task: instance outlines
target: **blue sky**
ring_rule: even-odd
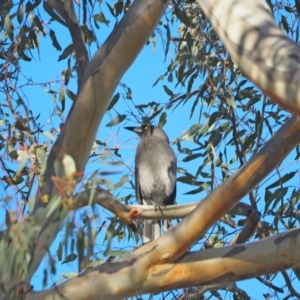
[[[34,53],[34,61],[28,63],[22,62],[27,78],[31,78],[35,84],[24,89],[30,107],[36,114],[41,113],[40,119],[42,124],[46,124],[55,104],[51,94],[45,92],[41,86],[37,87],[38,83],[53,81],[53,90],[59,90],[61,83],[59,75],[66,66],[66,60],[56,62],[60,53],[54,49],[49,38],[40,36],[40,54]],[[164,92],[163,85],[170,85],[167,81],[161,82],[152,88],[153,83],[164,73],[168,64],[164,62],[164,57],[160,40],[157,35],[156,50],[154,54],[151,44],[145,47],[134,63],[126,73],[121,81],[132,89],[132,96],[135,104],[145,104],[152,101],[159,102],[163,106],[168,102],[169,96]],[[97,136],[101,141],[106,140],[110,146],[117,145],[122,149],[122,158],[126,165],[117,167],[121,174],[107,178],[116,183],[122,175],[129,173],[134,164],[135,147],[139,139],[131,133],[123,129],[123,126],[135,125],[133,118],[127,122],[114,127],[106,127],[107,123],[116,115],[114,111],[110,111],[104,118],[99,129]],[[199,114],[195,113],[193,118],[189,121],[189,114],[192,104],[188,103],[184,106],[181,106],[174,111],[172,109],[168,111],[167,123],[164,129],[172,142],[193,124],[207,122],[207,119],[199,119]],[[263,293],[270,292],[268,288],[254,280],[238,282],[238,286],[246,291],[256,299],[261,299]],[[178,182],[177,202],[181,204],[198,201],[206,195],[207,191],[194,195],[182,195],[193,188]],[[77,261],[70,263],[57,266],[58,272],[56,276],[50,277],[47,286],[51,286],[53,282],[61,278],[62,274],[77,271]],[[120,86],[115,90],[121,94],[120,100],[114,109],[120,113],[134,109],[132,102],[124,98],[124,89]],[[54,29],[63,49],[70,44],[69,32],[64,28],[51,24],[49,28]],[[85,172],[86,178],[98,169],[106,171],[109,167],[104,162],[98,159],[96,162],[88,164]],[[178,166],[195,172],[199,162],[195,161],[189,164],[182,162],[184,156],[178,153],[177,148],[173,145],[174,150],[178,155]],[[42,288],[43,270],[45,266],[43,263],[35,275],[32,282],[36,289]],[[134,244],[134,241],[118,243],[115,238],[112,242],[112,249],[124,248],[129,251]],[[101,23],[100,42],[103,42],[113,27],[113,23],[108,27]],[[111,215],[101,208],[97,208],[99,225]],[[105,230],[95,245],[101,253],[106,246],[103,241]],[[53,244],[50,252],[55,255],[58,243],[64,235],[61,231]],[[283,285],[282,275],[278,275],[273,283],[279,286]],[[57,128],[62,120],[55,116],[50,120]],[[128,184],[120,192],[116,196],[128,194],[130,190]],[[64,116],[66,117],[72,102],[67,98]],[[76,93],[77,87],[73,82],[67,87]],[[291,156],[283,166],[288,166],[292,158]],[[50,124],[45,125],[45,131],[54,125]],[[299,282],[293,286],[300,291],[300,286]],[[293,164],[292,170],[298,169],[297,164]],[[174,55],[171,49],[169,55],[172,59]],[[300,185],[298,179],[294,186]],[[45,257],[46,265],[49,257]],[[234,156],[234,152],[227,155]],[[8,192],[3,191],[3,196]],[[229,152],[233,149],[228,147]],[[172,29],[176,31],[176,26]],[[182,90],[179,86],[177,90]],[[48,138],[46,136],[40,140]]]

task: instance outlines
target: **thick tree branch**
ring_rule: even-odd
[[[197,0],[197,2],[211,23],[232,57],[246,76],[250,78],[253,82],[275,101],[279,103],[293,112],[300,114],[300,68],[299,47],[296,43],[292,42],[276,24],[266,1],[260,0],[230,0],[226,1],[220,0]]]
[[[86,299],[86,295],[95,295],[88,299],[121,299],[142,293],[158,293],[167,290],[198,285],[216,284],[240,280],[268,273],[274,273],[297,265],[300,261],[300,230],[299,228],[253,243],[230,247],[206,250],[188,254],[173,263],[167,263],[153,266],[147,274],[143,273],[143,261],[150,255],[146,252],[142,255],[136,254],[137,250],[124,260],[101,265],[53,289],[37,293],[29,293],[26,299],[42,299],[47,300],[53,299],[54,295],[56,300],[68,298],[73,300]],[[290,258],[287,262],[286,255],[288,251]]]
[[[211,226],[254,187],[280,163],[283,159],[300,141],[300,120],[293,115],[281,128],[264,147],[247,162],[241,169],[208,195],[205,199],[201,201],[197,208],[175,228],[160,238],[148,244],[150,250],[154,246],[153,257],[148,257],[150,265],[152,259],[157,261],[158,256],[163,261],[173,261],[188,251],[190,246],[206,233],[207,229]],[[145,251],[145,249],[140,249],[136,251]]]
[[[90,153],[98,127],[116,87],[120,79],[139,53],[156,26],[166,8],[168,3],[161,0],[142,1],[135,1],[120,23],[115,27],[113,32],[92,59],[86,69],[82,85],[76,100],[72,107],[61,133],[50,152],[44,177],[44,181],[38,190],[34,208],[31,214],[35,216],[35,221],[42,229],[47,222],[47,228],[40,234],[38,243],[32,256],[33,260],[31,264],[29,278],[31,278],[60,227],[61,221],[65,214],[65,212],[60,215],[57,208],[50,216],[46,217],[46,213],[47,207],[53,203],[52,199],[59,192],[53,181],[53,175],[59,179],[65,176],[63,165],[66,154],[73,159],[76,171],[80,174],[84,169]],[[47,199],[51,201],[49,205],[45,203]]]
[[[118,299],[143,293],[154,293],[175,288],[235,281],[281,270],[294,266],[300,262],[300,253],[298,249],[300,242],[300,229],[289,231],[283,234],[254,243],[221,249],[210,249],[194,254],[186,255],[191,245],[203,235],[212,224],[255,186],[272,170],[276,167],[289,152],[300,140],[300,120],[293,115],[260,151],[255,155],[237,172],[216,189],[207,197],[177,226],[161,237],[139,248],[134,252],[110,264],[102,265],[56,288],[66,296],[73,299],[78,299],[78,287],[85,287],[90,295],[96,295],[97,299],[101,299],[110,295],[110,299]],[[52,298],[54,291],[41,293],[48,299],[46,295]],[[286,259],[286,251],[289,251],[289,260]],[[99,281],[103,285],[99,291]],[[87,295],[81,289],[82,294]]]

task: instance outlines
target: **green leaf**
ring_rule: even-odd
[[[7,2],[3,4],[4,0],[2,3],[2,9],[7,11],[11,11],[10,10],[13,6],[13,2],[11,1],[7,1]]]
[[[123,186],[128,180],[128,174],[124,175],[123,175],[118,183],[116,183],[114,188],[117,189],[115,188],[119,188]]]
[[[199,131],[202,126],[202,124],[195,124],[193,125],[185,132],[184,133],[180,138],[178,138],[179,141],[188,140],[194,141],[193,140],[193,138],[192,138],[195,134],[199,132]]]
[[[56,195],[52,197],[50,202],[48,204],[46,208],[46,216],[44,216],[48,219],[61,204],[61,198],[63,198],[59,195]]]
[[[56,253],[57,253],[58,262],[59,261],[63,260],[62,259],[63,246],[61,242],[60,242]]]
[[[279,188],[275,190],[274,193],[271,192],[267,189],[266,188],[265,195],[265,209],[264,207],[265,212],[267,212],[270,205],[274,200],[276,200],[273,204],[273,208],[277,205],[278,201],[280,201],[284,196],[287,193],[288,189],[289,188]]]
[[[179,182],[186,183],[184,184],[194,185],[196,181],[195,182],[195,177],[190,175],[188,175],[184,176],[178,177],[176,181]]]
[[[13,33],[14,28],[11,21],[9,14],[7,14],[4,19],[4,21],[6,32],[8,36],[12,43],[13,41],[14,43],[14,31]]]
[[[63,262],[61,263],[63,264],[68,263],[74,261],[77,257],[78,256],[74,253],[71,254],[66,257],[65,258]]]
[[[116,17],[114,10],[106,1],[106,5],[108,6],[109,10],[112,15],[112,16]]]
[[[189,27],[191,26],[191,22],[190,19],[189,19],[184,11],[182,11],[175,7],[174,11],[178,19],[187,26]]]
[[[271,209],[273,210],[277,206],[278,202],[283,200],[284,196],[287,194],[288,190],[288,188],[286,187],[282,188],[279,188],[275,190],[273,194],[273,198],[275,198],[275,200],[273,204]]]
[[[265,188],[267,189],[271,189],[275,187],[283,185],[283,183],[284,183],[288,181],[293,178],[297,173],[298,175],[298,171],[294,171],[296,172],[291,172],[284,175],[276,181],[270,185]]]
[[[233,98],[234,97],[229,96],[231,97],[227,97],[226,100],[229,106],[235,109],[237,108],[237,106]]]
[[[123,114],[124,115],[118,115],[114,118],[107,124],[106,123],[106,127],[112,127],[120,123],[125,120],[127,116]]]
[[[165,62],[167,57],[167,56],[169,53],[169,48],[171,40],[171,36],[170,29],[168,23],[167,24],[160,22],[160,24],[161,24],[165,27],[167,35],[166,39],[165,54]]]
[[[58,61],[60,61],[65,59],[71,55],[74,49],[74,48],[73,44],[70,44],[70,45],[66,47],[63,51],[63,53],[59,56]]]
[[[88,44],[90,44],[96,40],[96,38],[93,31],[90,30],[86,25],[83,25],[79,27],[81,28],[83,33],[84,33],[85,38],[85,42]]]
[[[109,180],[105,178],[100,178],[96,180],[95,179],[95,183],[100,185],[101,184],[105,184],[108,190],[110,190],[110,191],[115,189],[115,185]]]
[[[257,136],[257,134],[255,133],[253,134],[252,134],[248,136],[243,144],[243,147],[244,151],[250,151],[254,145],[254,142]]]
[[[104,14],[103,13],[102,11],[100,14],[96,14],[92,17],[94,17],[94,21],[95,20],[98,22],[103,23],[108,26],[110,22],[111,21],[109,21],[106,19]]]
[[[37,151],[37,154],[41,162],[41,168],[40,172],[42,176],[43,175],[46,169],[47,161],[46,153],[44,149],[39,148],[35,151]]]
[[[60,90],[59,91],[59,100],[61,101],[62,107],[61,109],[62,111],[63,112],[65,108],[65,91],[64,86],[61,86]]]
[[[14,151],[10,151],[9,154],[10,158],[14,159],[15,161],[17,159],[19,155],[18,156],[18,151],[16,150],[12,150]]]
[[[221,113],[218,111],[213,113],[212,113],[209,118],[208,127],[211,127],[211,125],[215,124],[216,120],[220,118],[221,117]]]
[[[118,101],[120,97],[120,95],[118,92],[117,95],[116,93],[110,102],[109,105],[107,109],[108,111],[111,110]]]
[[[182,85],[183,83],[183,78],[185,66],[184,64],[181,64],[177,72],[176,72],[178,83],[179,81]]]
[[[38,33],[42,33],[45,37],[44,28],[41,21],[38,16],[35,16],[33,22],[33,23],[35,26],[35,28],[38,28]]]
[[[281,16],[281,22],[284,29],[288,34],[289,32],[289,26],[287,20],[285,16]]]
[[[123,2],[124,1],[120,0],[119,1],[115,3],[114,8],[116,16],[121,15],[123,8]]]
[[[106,223],[106,221],[103,221],[98,231],[97,230],[97,234],[99,234],[101,230],[102,230]]]
[[[21,45],[18,45],[17,51],[19,56],[21,56],[19,57],[25,61],[31,61],[31,58],[30,58],[26,55],[21,47]]]
[[[199,188],[192,190],[186,193],[183,194],[188,195],[190,195],[197,194],[205,190],[209,189],[211,185],[209,184],[211,183],[203,183]]]
[[[163,128],[167,121],[167,115],[164,111],[160,116],[159,123],[158,122],[158,127]]]
[[[105,256],[108,256],[121,257],[130,253],[130,251],[114,250],[109,251],[105,252]]]
[[[215,147],[221,142],[222,138],[222,134],[218,131],[213,131],[209,139],[209,142]]]
[[[186,157],[181,161],[186,162],[187,162],[204,156],[204,154],[198,153],[197,154],[193,154]]]
[[[0,119],[0,127],[1,127],[8,122],[8,121],[4,119]]]
[[[290,13],[293,13],[294,11],[292,7],[288,6],[284,6],[285,10]]]
[[[75,101],[76,97],[76,96],[71,90],[67,89],[65,91],[68,97],[73,101]]]
[[[67,86],[69,82],[71,74],[71,70],[68,68],[67,68],[60,74],[62,75],[64,80],[64,84]]]
[[[164,79],[165,75],[163,75],[159,76],[159,77],[154,83],[152,86],[153,87],[160,81],[162,81]]]
[[[20,174],[24,167],[27,161],[30,157],[29,153],[25,151],[19,150],[18,151],[18,160],[20,161],[18,169],[16,173],[16,177],[17,176]]]
[[[43,1],[43,7],[45,10],[52,18],[54,20],[65,26],[66,26],[65,22],[61,19],[61,17],[57,14],[56,13],[53,9],[51,5],[46,1]],[[58,5],[61,5],[59,2]]]
[[[111,156],[111,153],[108,151],[103,152],[100,156],[101,160],[104,160]]]
[[[93,268],[98,266],[104,263],[106,261],[103,259],[98,259],[91,261],[87,264],[86,268],[93,267]]]
[[[164,90],[168,95],[172,97],[174,95],[172,91],[165,85],[163,85]]]
[[[55,140],[56,139],[54,135],[49,131],[44,131],[43,134],[52,140]]]
[[[24,16],[24,7],[22,3],[21,2],[18,8],[17,15],[17,20],[19,24],[21,24],[23,20]]]
[[[32,48],[39,48],[39,44],[37,36],[35,32],[36,31],[30,30],[28,36],[31,49]]]
[[[57,49],[55,50],[61,51],[62,49],[58,42],[54,31],[50,29],[50,37],[52,41],[52,45]]]
[[[78,257],[79,263],[81,263],[83,259],[84,255],[85,245],[85,236],[82,228],[80,228],[77,233],[77,244],[76,242]]]

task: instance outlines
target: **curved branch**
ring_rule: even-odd
[[[264,147],[258,152],[237,172],[212,192],[198,205],[196,209],[177,226],[163,236],[154,241],[149,244],[149,248],[154,247],[153,256],[148,261],[150,266],[153,258],[157,263],[157,257],[160,257],[161,261],[173,261],[186,253],[191,245],[195,243],[200,237],[204,235],[209,228],[223,215],[253,188],[279,164],[283,159],[300,141],[300,119],[293,115],[280,129]],[[138,249],[142,254],[143,249]]]
[[[171,205],[164,207],[160,210],[157,210],[155,206],[133,205],[127,205],[123,204],[109,192],[101,188],[96,188],[92,190],[87,190],[78,194],[75,196],[74,209],[80,208],[92,204],[97,204],[107,209],[116,215],[126,223],[131,225],[135,219],[149,220],[170,219],[184,218],[196,208],[199,202],[181,205]],[[252,234],[259,219],[259,213],[250,206],[244,203],[237,203],[234,207],[227,212],[227,214],[246,216],[247,220],[245,227],[247,232],[251,231],[252,233],[239,242],[241,243],[247,240]],[[235,228],[236,226],[235,222],[225,217],[221,217],[220,220],[230,226]],[[93,193],[93,196],[91,200],[91,193]],[[245,235],[241,231],[240,235]],[[253,224],[255,223],[253,228]]]
[[[281,273],[284,278],[284,279],[289,290],[291,295],[296,298],[300,299],[300,293],[297,292],[294,288],[288,275],[286,271],[282,271]]]
[[[61,221],[67,212],[59,214],[59,209],[55,209],[50,216],[46,217],[47,206],[51,208],[53,197],[59,193],[52,179],[55,175],[59,178],[65,177],[63,164],[66,154],[74,160],[75,168],[78,174],[82,174],[88,159],[98,127],[110,101],[114,91],[120,79],[131,64],[147,41],[168,5],[168,1],[158,0],[142,1],[135,1],[120,23],[115,27],[113,32],[92,59],[86,68],[82,85],[76,100],[71,109],[60,135],[51,150],[48,159],[44,179],[37,192],[34,208],[31,213],[35,218],[35,223],[44,229],[46,223],[48,227],[38,236],[38,243],[34,249],[33,260],[30,266],[29,278],[31,278],[52,242],[61,225]],[[49,206],[44,200],[50,200]],[[60,174],[56,174],[58,169]]]
[[[122,260],[101,265],[85,272],[79,276],[61,285],[47,291],[36,293],[29,293],[26,299],[42,299],[47,300],[53,299],[54,295],[56,300],[66,298],[75,300],[86,299],[86,295],[96,295],[97,299],[121,299],[143,293],[157,293],[178,288],[200,285],[211,285],[240,280],[268,273],[274,273],[298,265],[300,260],[300,229],[297,228],[278,235],[245,245],[234,246],[223,248],[211,249],[188,254],[173,263],[165,263],[151,268],[146,275],[143,268],[151,248],[147,247],[148,251],[141,255],[136,251]],[[287,251],[290,255],[287,261]]]
[[[299,264],[300,260],[300,253],[298,249],[300,242],[300,229],[292,230],[274,237],[261,240],[259,242],[219,249],[211,249],[192,254],[185,255],[191,245],[202,236],[211,225],[264,178],[269,172],[273,170],[300,140],[300,120],[293,115],[281,128],[265,146],[255,155],[237,172],[212,192],[177,226],[159,238],[139,248],[134,252],[112,263],[103,265],[88,271],[79,277],[57,287],[58,292],[64,291],[64,295],[73,299],[78,299],[78,293],[77,288],[85,286],[90,294],[97,294],[98,299],[104,299],[109,295],[114,295],[112,299],[119,299],[143,293],[157,293],[162,291],[176,288],[227,282],[258,276],[265,273],[277,272]],[[54,291],[43,292],[44,299],[52,299]],[[99,282],[103,283],[99,291]],[[289,258],[285,257],[288,249]],[[81,289],[82,294],[87,295]]]
[[[197,2],[207,17],[211,22],[215,30],[220,37],[233,59],[239,66],[243,73],[275,101],[295,113],[300,114],[300,72],[299,47],[296,43],[292,42],[276,24],[266,1],[260,0],[230,0],[226,1],[218,0],[197,0]]]
[[[230,245],[233,245],[245,243],[254,233],[256,229],[258,223],[260,219],[260,214],[252,207],[243,203],[239,203],[233,207],[230,211],[231,214],[243,215],[247,216],[247,219],[245,224],[243,228],[239,234],[230,242]]]

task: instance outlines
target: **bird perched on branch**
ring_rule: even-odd
[[[157,205],[162,212],[161,206],[174,205],[176,196],[176,182],[177,160],[174,152],[170,146],[168,137],[163,130],[158,127],[152,125],[148,122],[143,122],[140,127],[125,127],[125,129],[132,131],[138,134],[141,140],[137,147],[135,159],[135,187],[137,200],[140,204],[147,205]],[[156,220],[154,221],[149,220],[144,221],[143,238],[143,242],[146,243],[160,236],[161,234],[161,220]],[[164,220],[164,230],[166,231],[170,226],[169,220]]]

